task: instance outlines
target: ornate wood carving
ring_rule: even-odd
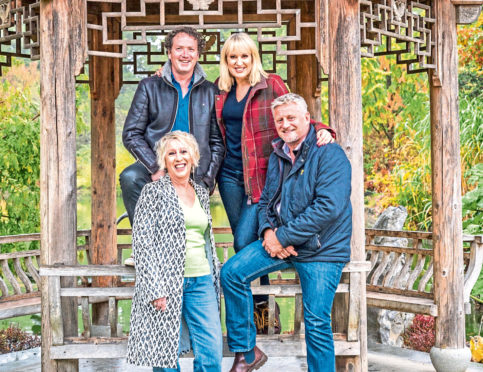
[[[272,57],[274,69],[281,63],[286,63],[286,55],[316,55],[326,70],[326,58],[323,46],[326,35],[327,0],[314,0],[312,5],[309,1],[301,4],[296,1],[248,0],[86,0],[89,14],[101,16],[89,17],[87,24],[90,35],[97,32],[105,45],[120,45],[120,52],[109,52],[93,49],[89,50],[89,55],[123,58],[124,67],[132,66],[136,79],[126,78],[124,83],[135,83],[144,76],[151,74],[165,58],[164,47],[159,40],[172,28],[181,24],[191,25],[213,39],[216,44],[200,62],[205,64],[219,63],[214,56],[220,51],[224,30],[246,30],[255,35],[261,45],[270,46],[266,50]],[[431,70],[437,70],[436,58],[437,36],[435,32],[434,0],[360,0],[361,53],[363,57],[391,54],[397,55],[397,63],[405,64],[409,73]],[[12,56],[39,59],[39,37],[38,17],[40,0],[0,0],[0,76],[2,66],[10,66]],[[301,51],[293,48],[289,42],[300,41],[303,29],[316,34],[316,42]],[[471,17],[466,16],[469,2],[455,2],[459,22],[466,23],[474,19],[474,9]],[[118,38],[109,38],[109,26],[120,23],[122,32]],[[111,4],[111,11],[101,12],[101,4]],[[310,12],[303,10],[309,3]],[[288,21],[295,25],[287,28]],[[471,3],[474,8],[480,8]]]
[[[39,28],[39,18],[40,0],[25,0],[21,1],[13,0],[0,0],[0,76],[2,71],[2,67],[7,67],[11,65],[11,56],[27,58],[34,60],[40,59]]]
[[[434,61],[436,43],[433,30],[435,23],[431,0],[360,0],[361,55],[365,57],[373,57],[379,55],[396,54],[398,64],[406,64],[408,73],[414,73],[436,68]]]
[[[113,6],[114,11],[102,12],[101,23],[88,23],[88,29],[102,32],[103,44],[122,45],[122,50],[118,53],[89,50],[89,55],[93,55],[122,58],[127,58],[127,46],[144,44],[148,43],[148,32],[170,30],[181,24],[189,25],[200,30],[241,29],[256,29],[259,42],[275,42],[277,47],[276,53],[280,55],[316,54],[315,42],[309,49],[301,50],[290,50],[283,47],[285,41],[301,41],[301,29],[309,28],[316,32],[317,24],[313,13],[310,21],[302,22],[302,12],[299,5],[294,7],[292,2],[286,5],[281,1],[253,0],[239,0],[235,2],[231,0],[192,0],[187,3],[183,0],[139,0],[135,2],[127,0],[108,0]],[[122,32],[120,39],[108,39],[108,25],[111,18],[120,21]],[[295,19],[295,33],[288,35],[284,31],[284,23],[290,19]],[[281,30],[273,35],[264,35],[263,30],[267,28]],[[96,4],[103,1],[95,0],[86,0],[92,10]],[[140,34],[137,38],[132,37],[134,33]]]

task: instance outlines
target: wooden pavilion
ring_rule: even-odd
[[[123,84],[137,83],[126,76],[141,78],[153,72],[164,54],[163,36],[176,25],[190,25],[206,34],[210,48],[200,61],[204,64],[216,64],[226,30],[245,30],[257,37],[264,60],[269,60],[275,73],[280,65],[286,68],[286,81],[291,90],[304,96],[314,119],[321,117],[320,82],[326,78],[329,88],[329,120],[352,164],[352,191],[353,221],[352,256],[334,306],[334,331],[336,335],[337,366],[339,371],[367,371],[366,318],[366,272],[375,268],[377,258],[372,266],[366,263],[366,247],[378,233],[364,231],[364,204],[362,135],[361,58],[384,54],[396,54],[398,63],[406,64],[408,73],[428,73],[430,86],[433,205],[433,233],[410,236],[416,240],[432,239],[431,268],[434,284],[430,293],[414,306],[403,305],[407,312],[418,308],[436,316],[436,348],[461,350],[465,348],[464,300],[465,274],[474,283],[481,267],[481,260],[474,252],[481,249],[481,239],[471,254],[472,262],[465,265],[461,219],[461,179],[458,110],[457,24],[474,23],[480,12],[483,0],[0,0],[0,69],[11,64],[12,56],[41,59],[41,217],[40,284],[42,300],[42,371],[76,371],[81,357],[122,357],[126,339],[117,337],[117,300],[132,296],[132,288],[122,285],[120,275],[132,275],[132,270],[120,266],[116,224],[115,133],[115,100]],[[76,217],[76,131],[75,84],[80,71],[87,72],[91,95],[92,226],[89,234],[78,233]],[[300,353],[301,291],[280,281],[280,286],[258,291],[270,294],[270,307],[274,309],[275,295],[294,295],[296,304],[294,337],[284,340],[283,354],[290,348]],[[79,338],[77,327],[78,296],[81,304],[84,323],[110,326],[110,337],[94,338],[90,328]],[[87,234],[90,265],[80,267],[77,262],[77,237]],[[371,297],[372,304],[394,309],[402,292],[394,289],[385,298]],[[77,277],[93,277],[91,287],[77,287]],[[264,343],[281,341],[273,334],[273,325]],[[421,260],[421,251],[416,243],[411,252]],[[101,300],[89,301],[97,295]],[[94,302],[89,314],[89,302]]]

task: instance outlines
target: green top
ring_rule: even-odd
[[[208,219],[205,212],[202,207],[197,196],[195,194],[195,201],[192,207],[186,206],[180,201],[185,216],[186,236],[186,244],[185,277],[196,277],[210,274],[210,269],[205,249],[205,232],[208,227]]]

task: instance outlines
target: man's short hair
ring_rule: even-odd
[[[198,50],[198,54],[201,55],[204,51],[206,45],[206,41],[203,35],[197,31],[193,28],[188,26],[181,26],[171,31],[166,37],[164,43],[165,47],[167,51],[171,51],[172,46],[174,37],[180,33],[184,33],[194,38],[197,42]]]
[[[294,103],[298,105],[302,112],[306,113],[308,111],[308,107],[306,102],[303,97],[297,94],[293,93],[288,93],[274,99],[271,104],[271,108],[272,112],[274,111],[276,107],[280,106],[285,104]]]

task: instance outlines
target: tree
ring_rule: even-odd
[[[40,195],[39,175],[40,171],[40,153],[39,136],[40,132],[39,75],[37,63],[25,64],[16,63],[0,81],[0,222],[0,235],[6,235],[39,231],[40,223],[39,207]]]

